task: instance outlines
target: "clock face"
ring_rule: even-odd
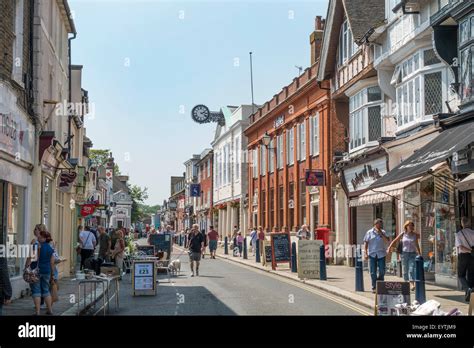
[[[192,110],[192,119],[199,123],[203,123],[207,121],[208,121],[210,114],[209,108],[207,106],[203,105],[196,105]]]

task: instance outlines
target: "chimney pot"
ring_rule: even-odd
[[[318,30],[322,30],[322,17],[320,16],[316,16],[315,25],[315,29]]]

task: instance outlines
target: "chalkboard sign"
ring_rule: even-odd
[[[264,264],[271,264],[272,262],[272,247],[270,243],[266,242],[264,246]]]
[[[144,253],[146,256],[153,257],[155,256],[155,246],[153,245],[140,245],[138,246],[137,247],[137,251],[141,253],[140,254]]]
[[[156,282],[155,261],[134,261],[132,269],[132,284],[133,296],[146,295],[156,295]]]
[[[167,253],[167,259],[170,259],[171,253],[171,234],[153,234],[151,235],[150,236],[150,244],[154,246],[155,247],[155,251],[157,254],[160,250]]]
[[[278,263],[287,262],[291,263],[291,247],[290,236],[288,233],[271,233],[270,236],[271,236],[272,258],[272,268],[276,270],[276,264]]]
[[[395,305],[400,304],[406,303],[410,304],[410,286],[409,282],[401,282],[377,281],[376,288],[376,292],[375,305],[376,310],[375,315],[384,316],[394,316],[398,314]]]

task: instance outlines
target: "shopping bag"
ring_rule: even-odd
[[[50,283],[50,291],[53,303],[57,302],[59,300],[58,293],[58,286],[55,280],[52,280]]]

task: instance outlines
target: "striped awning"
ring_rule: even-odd
[[[354,207],[374,204],[391,201],[393,197],[400,197],[403,193],[403,189],[413,183],[421,179],[423,177],[418,177],[413,179],[407,180],[402,182],[373,189],[369,189],[369,190],[358,197],[353,199],[349,201],[349,206]]]

